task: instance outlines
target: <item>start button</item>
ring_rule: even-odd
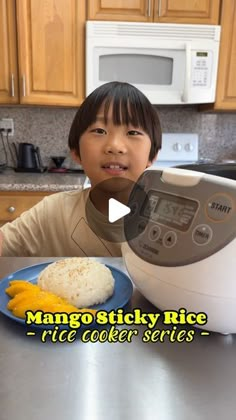
[[[233,214],[234,206],[233,201],[230,196],[228,196],[224,194],[216,194],[208,200],[207,205],[207,213],[209,217],[210,218],[215,221],[223,221],[227,218]]]

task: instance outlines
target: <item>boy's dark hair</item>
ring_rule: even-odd
[[[141,127],[149,136],[151,140],[151,147],[149,159],[152,160],[161,147],[161,128],[159,119],[155,109],[145,95],[135,87],[128,83],[122,82],[109,82],[97,88],[87,97],[78,110],[73,120],[69,135],[68,143],[70,149],[75,151],[79,156],[79,143],[81,135],[87,130],[87,128],[95,122],[99,110],[104,103],[104,119],[106,124],[110,105],[112,104],[113,108],[113,123],[116,125],[126,124],[125,125],[131,124],[135,127]]]

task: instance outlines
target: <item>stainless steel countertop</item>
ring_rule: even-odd
[[[85,174],[81,173],[51,173],[45,172],[40,174],[38,173],[18,173],[8,169],[1,173],[0,174],[0,191],[46,191],[51,192],[75,190],[81,190],[83,186],[85,179]]]
[[[225,336],[214,333],[203,338],[197,330],[193,343],[171,343],[167,340],[163,343],[142,343],[143,325],[139,329],[139,335],[133,338],[132,343],[82,343],[79,339],[71,344],[63,344],[41,343],[39,337],[25,337],[25,328],[0,314],[0,420],[48,420],[54,418],[58,420],[122,420],[155,420],[234,420],[236,409],[236,335]],[[45,258],[2,258],[0,260],[0,278],[22,267],[46,261]],[[135,289],[131,302],[131,308],[141,308],[144,313],[157,310]],[[122,258],[98,259],[98,260],[124,270]]]

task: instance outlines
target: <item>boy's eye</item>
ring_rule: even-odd
[[[134,136],[138,135],[142,135],[143,134],[139,131],[135,130],[129,130],[128,133],[128,135]]]
[[[90,131],[98,134],[106,134],[106,131],[104,129],[100,128],[94,128],[96,129],[93,129]]]

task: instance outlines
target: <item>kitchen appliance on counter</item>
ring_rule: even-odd
[[[220,38],[220,26],[210,25],[159,23],[86,21],[86,95],[88,95],[96,88],[107,82],[114,81],[125,81],[134,85],[146,95],[152,104],[178,104],[182,105],[214,102],[215,98]]]
[[[66,168],[62,167],[62,165],[66,158],[65,156],[50,156],[50,158],[53,162],[55,166],[49,168],[48,171],[49,172],[62,173],[66,171]]]
[[[128,206],[136,210],[124,218],[124,225],[127,242],[122,245],[122,254],[128,271],[136,286],[145,297],[161,310],[179,311],[182,307],[188,312],[200,313],[204,312],[207,316],[207,323],[203,325],[194,325],[205,330],[223,333],[236,333],[236,283],[235,279],[236,263],[235,255],[236,251],[236,184],[234,180],[193,171],[176,168],[166,168],[162,170],[157,168],[146,170],[137,183],[144,190],[145,194],[140,195],[140,189],[135,186],[131,194]]]
[[[61,174],[66,173],[84,173],[84,171],[82,167],[81,166],[77,168],[70,168],[62,166],[66,158],[66,156],[51,156],[50,158],[53,162],[54,166],[49,168],[48,171],[48,172],[59,173]]]
[[[35,146],[34,145],[30,143],[23,142],[18,144],[18,149],[15,143],[11,143],[14,148],[15,156],[17,164],[16,168],[13,169],[17,172],[32,172],[41,173],[46,171],[47,167],[43,166],[41,158],[40,151],[39,147]]]

